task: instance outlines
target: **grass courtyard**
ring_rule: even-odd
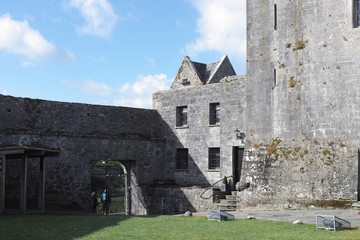
[[[231,221],[209,221],[204,217],[162,216],[145,216],[141,217],[129,216],[73,215],[27,215],[25,216],[0,216],[0,239],[9,240],[20,239],[33,240],[51,240],[64,239],[69,240],[92,239],[96,240],[107,239],[140,239],[144,240],[151,239],[194,239],[198,240],[213,239],[288,239],[323,239],[329,240],[333,239],[360,240],[360,229],[354,229],[336,232],[316,229],[314,225],[307,224],[301,225],[293,225],[292,223],[278,222],[254,219],[238,219]]]

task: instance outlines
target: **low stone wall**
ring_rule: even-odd
[[[149,209],[148,214],[179,214],[187,212],[185,211],[197,212],[201,212],[206,211],[213,207],[212,198],[208,199],[204,199],[199,196],[207,189],[203,187],[186,187],[167,185],[169,186],[147,186],[143,188],[148,201],[148,205],[147,208]],[[208,191],[208,194],[204,194],[205,198],[212,194],[212,191]]]

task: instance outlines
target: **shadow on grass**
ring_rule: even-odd
[[[38,240],[45,239],[53,239],[51,240],[64,239],[69,240],[84,237],[92,234],[98,231],[102,231],[107,228],[119,225],[123,222],[133,218],[132,216],[116,215],[110,215],[106,216],[85,214],[86,215],[9,215],[0,216],[0,239],[8,240],[19,239],[34,239]],[[147,216],[144,218],[150,218],[153,216]]]
[[[204,217],[164,216],[131,216],[73,215],[27,215],[25,216],[0,216],[0,239],[12,240],[15,239],[39,240],[48,239],[57,240],[64,239],[71,240],[128,239],[188,239],[215,239],[283,239],[295,240],[310,239],[342,239],[346,240],[355,239],[359,239],[359,230],[334,232],[332,231],[323,231],[316,229],[315,225],[295,225],[291,223],[260,220],[237,219],[233,221],[209,221]]]

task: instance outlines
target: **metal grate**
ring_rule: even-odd
[[[209,169],[216,169],[220,168],[220,148],[209,148]]]
[[[324,229],[328,230],[339,231],[345,229],[350,229],[351,227],[350,222],[332,215],[316,215],[316,227],[319,229]]]
[[[234,219],[234,215],[233,215],[221,210],[215,210],[212,209],[208,210],[208,220],[221,221],[232,220]]]

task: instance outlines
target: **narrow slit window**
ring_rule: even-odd
[[[353,24],[354,28],[358,28],[360,25],[360,0],[354,0],[353,3]]]
[[[274,88],[276,86],[277,82],[277,73],[276,69],[274,69],[273,74],[274,84]]]
[[[277,30],[277,4],[274,4],[274,30]]]

